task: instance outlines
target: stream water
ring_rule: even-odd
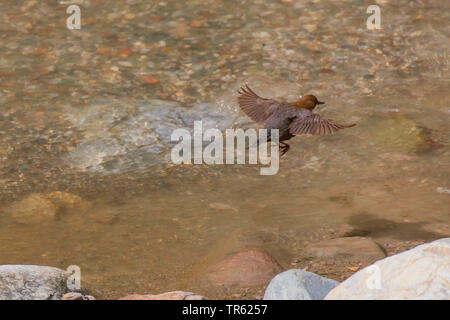
[[[301,255],[305,242],[353,234],[362,235],[385,241],[425,241],[450,236],[450,149],[448,145],[450,115],[448,1],[374,1],[381,9],[381,30],[367,30],[365,1],[237,1],[217,0],[187,1],[77,1],[81,8],[81,30],[66,29],[66,1],[0,1],[0,130],[0,264],[38,264],[64,268],[75,264],[81,268],[82,282],[99,298],[117,298],[127,294],[183,290],[192,291],[192,284],[206,266],[229,253],[248,247],[261,247],[273,255],[287,269],[292,258]],[[357,126],[330,136],[302,136],[291,139],[291,150],[282,158],[278,175],[260,176],[258,165],[173,165],[170,161],[170,132],[179,127],[191,128],[194,120],[203,120],[208,126],[223,129],[255,126],[237,107],[237,88],[246,82],[261,96],[289,101],[311,92],[327,103],[317,109],[321,115]],[[34,213],[51,217],[33,218]]]

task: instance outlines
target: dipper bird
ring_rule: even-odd
[[[271,129],[279,129],[280,157],[288,151],[290,147],[287,143],[283,142],[297,135],[302,134],[320,135],[329,134],[342,129],[355,126],[357,124],[346,125],[338,124],[332,120],[321,117],[319,114],[313,113],[314,108],[319,104],[324,104],[324,102],[319,101],[314,95],[308,94],[293,102],[279,102],[275,100],[263,98],[259,96],[247,85],[241,87],[239,91],[238,103],[243,112],[257,123],[265,123],[264,127],[268,132],[267,141],[270,141],[271,133]]]

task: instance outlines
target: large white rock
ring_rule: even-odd
[[[450,299],[450,238],[446,238],[418,246],[412,249],[396,255],[380,260],[356,273],[331,291],[325,298],[326,300],[337,299]]]
[[[67,282],[68,272],[54,267],[30,265],[2,265],[0,268],[0,300],[56,300],[61,299],[64,294],[69,291],[67,287]]]

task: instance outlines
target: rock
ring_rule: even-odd
[[[429,130],[418,125],[414,121],[399,115],[394,115],[390,114],[389,117],[378,115],[374,115],[370,118],[370,122],[365,130],[367,131],[374,143],[384,150],[388,150],[394,152],[405,153],[422,152],[435,148],[436,144],[431,138]]]
[[[257,249],[247,250],[233,255],[216,264],[209,268],[205,276],[210,281],[215,285],[231,287],[231,286],[248,287],[267,284],[272,278],[282,270],[277,261],[264,251]]]
[[[224,203],[214,202],[215,203],[210,203],[209,206],[210,208],[218,210],[232,211],[236,213],[238,212],[238,208],[237,210],[236,208]]]
[[[57,207],[49,200],[43,197],[39,194],[31,194],[20,201],[15,203],[7,209],[15,221],[26,224],[42,222],[51,219],[53,219],[57,211]]]
[[[91,203],[82,199],[82,198],[76,195],[65,192],[58,191],[45,194],[40,194],[40,196],[51,201],[57,208],[66,208],[70,209],[77,208],[86,208],[91,206]]]
[[[60,300],[64,294],[69,291],[67,287],[67,282],[68,272],[54,267],[30,265],[2,265],[0,268],[0,300]]]
[[[211,103],[202,103],[189,107],[185,107],[175,102],[159,100],[140,101],[121,99],[103,99],[96,99],[93,103],[82,108],[70,108],[67,112],[68,120],[84,134],[83,138],[76,148],[68,153],[64,160],[74,169],[109,174],[126,172],[136,170],[144,170],[155,167],[160,167],[170,159],[170,151],[174,143],[170,141],[173,130],[183,128],[192,133],[194,121],[201,120],[203,125],[203,130],[214,128],[221,130],[233,127],[234,123],[241,127],[252,126],[248,118],[229,107]]]
[[[418,246],[412,249],[376,262],[376,263],[361,270],[343,282],[329,293],[325,299],[382,299],[450,299],[450,238],[446,238]]]
[[[119,219],[119,214],[116,212],[109,210],[105,209],[101,210],[97,209],[96,211],[89,215],[92,220],[99,223],[104,224],[109,224],[111,225],[116,223]]]
[[[279,274],[272,279],[266,289],[264,296],[264,300],[321,300],[334,288],[340,283],[337,281],[320,276],[314,273],[299,269],[291,269]]]
[[[76,292],[71,292],[64,294],[61,300],[95,300],[95,298],[93,296],[89,295],[83,295],[82,293]]]
[[[445,188],[441,187],[437,187],[436,190],[437,192],[445,194],[450,194],[450,189]]]
[[[82,200],[79,196],[65,192],[55,191],[57,192],[45,193],[40,193],[32,194],[13,204],[7,209],[11,214],[12,218],[19,223],[30,224],[38,223],[54,219],[54,218],[60,209],[72,209],[76,208],[79,210],[90,208],[90,202]]]
[[[345,258],[361,260],[373,262],[386,257],[386,254],[380,246],[372,240],[364,237],[346,237],[340,238],[320,241],[312,244],[306,248],[307,253],[319,258]]]
[[[171,291],[173,292],[168,292],[154,295],[152,294],[142,295],[138,294],[134,294],[128,295],[119,299],[120,300],[206,300],[206,298],[202,296],[195,294],[191,292],[177,291]]]

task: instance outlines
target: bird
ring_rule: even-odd
[[[344,125],[323,117],[318,114],[313,112],[317,105],[323,104],[326,102],[319,101],[315,95],[308,94],[293,102],[281,102],[271,99],[264,98],[257,95],[247,84],[238,90],[238,102],[239,106],[244,113],[254,121],[261,124],[264,123],[264,128],[267,129],[267,141],[270,141],[271,133],[271,129],[279,129],[279,146],[280,156],[282,156],[291,148],[285,141],[289,140],[297,135],[305,134],[310,135],[320,135],[331,134],[339,130],[347,128],[353,127],[357,124]]]

